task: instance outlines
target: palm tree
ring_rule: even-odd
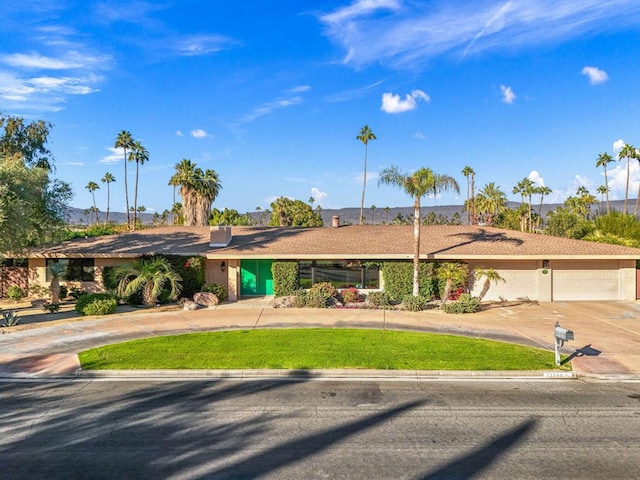
[[[135,187],[134,192],[134,205],[133,228],[135,231],[137,219],[137,214],[136,216],[138,210],[137,205],[138,188],[139,172],[139,167],[149,160],[149,153],[143,145],[139,141],[135,141],[131,149],[129,156],[129,161],[135,161],[136,163]]]
[[[469,224],[471,225],[475,224],[475,201],[474,183],[475,171],[469,166],[465,166],[461,173],[467,178],[467,185],[468,189],[467,194],[467,205]]]
[[[363,213],[365,197],[365,192],[367,177],[366,179],[367,171],[367,160],[368,142],[371,140],[377,140],[375,135],[367,124],[361,128],[360,134],[355,138],[361,141],[365,147],[364,168],[363,185],[363,189],[361,201],[360,214],[360,225],[364,224],[364,213]]]
[[[521,195],[522,205],[525,206],[525,210],[527,218],[527,226],[526,230],[530,232],[532,231],[531,212],[531,198],[535,191],[535,185],[533,181],[526,177],[525,177],[514,187],[512,193]],[[521,228],[522,231],[525,231],[525,228]]]
[[[422,197],[431,194],[436,195],[441,192],[452,189],[459,193],[459,187],[456,181],[451,176],[435,174],[430,168],[422,168],[411,174],[401,172],[398,167],[392,166],[382,170],[380,173],[378,184],[386,184],[396,186],[404,190],[405,193],[414,198],[414,257],[413,262],[414,266],[413,279],[413,295],[418,297],[419,293],[420,225],[420,202]]]
[[[614,160],[608,153],[604,152],[599,155],[596,163],[596,167],[602,166],[604,170],[605,181],[606,193],[606,199],[607,213],[610,213],[610,208],[608,191],[608,187],[607,166],[608,164],[614,161]]]
[[[601,203],[604,203],[604,195],[606,194],[608,198],[608,189],[605,185],[601,185],[596,188],[597,193],[601,195]],[[599,208],[601,215],[602,213],[602,208]],[[608,209],[608,202],[607,200],[607,211]],[[608,210],[607,213],[611,213]]]
[[[456,284],[458,285],[467,283],[468,270],[465,264],[449,262],[446,262],[439,265],[436,273],[439,278],[445,280],[445,289],[441,296],[440,309],[444,306],[450,295],[453,290],[453,285]]]
[[[636,148],[628,144],[624,144],[624,145],[618,154],[618,159],[626,158],[627,162],[627,169],[626,184],[624,206],[624,213],[626,214],[628,213],[627,206],[629,186],[630,174],[630,158],[636,158],[637,154]]]
[[[480,190],[476,198],[476,209],[482,216],[484,221],[487,225],[492,226],[494,221],[495,216],[506,210],[507,206],[507,201],[506,194],[497,187],[494,182],[487,183],[482,190]]]
[[[96,206],[95,195],[94,191],[100,188],[98,184],[92,181],[91,181],[84,187],[88,190],[89,190],[92,195],[93,201],[93,208],[96,218],[96,223],[100,222],[99,221],[98,210]]]
[[[372,217],[372,222],[370,223],[374,224],[374,213],[377,207],[376,206],[372,204],[370,208],[371,209]]]
[[[176,172],[169,181],[169,185],[180,187],[179,192],[182,199],[181,205],[182,209],[181,211],[185,227],[195,225],[195,211],[196,193],[195,189],[196,175],[196,164],[187,159],[183,159],[182,161],[174,166]]]
[[[106,211],[105,226],[108,222],[110,209],[110,183],[115,182],[116,180],[114,176],[110,173],[108,172],[107,171],[101,180],[102,183],[106,183],[107,185],[107,207]]]
[[[506,280],[493,268],[478,267],[474,269],[474,277],[478,280],[482,279],[484,276],[485,280],[482,289],[478,297],[478,301],[482,301],[482,300],[487,293],[490,287],[491,282],[496,284],[499,282],[506,282]]]
[[[391,208],[387,206],[383,209],[385,212],[385,223],[389,224],[388,217],[389,213],[390,209]]]
[[[182,279],[167,260],[161,257],[152,257],[148,258],[138,259],[128,264],[115,267],[113,274],[117,282],[117,286],[116,291],[119,296],[127,297],[141,290],[142,290],[143,303],[147,307],[151,307],[155,306],[160,295],[166,284],[170,288],[169,299],[175,300],[181,291],[182,287],[180,283]]]
[[[119,148],[123,149],[124,157],[124,184],[125,190],[126,210],[127,226],[131,225],[130,224],[129,203],[128,193],[127,174],[127,150],[130,150],[133,146],[134,142],[130,132],[123,130],[117,135],[114,145],[115,148]]]
[[[196,225],[204,226],[208,225],[211,213],[211,208],[212,204],[217,197],[221,188],[222,188],[218,175],[213,169],[207,169],[204,173],[199,169],[195,172],[199,175],[196,186],[197,200]]]
[[[541,213],[543,201],[544,197],[549,195],[553,192],[552,191],[548,186],[541,185],[543,186],[534,187],[534,193],[540,195],[540,202],[538,210],[538,219],[537,224],[539,225],[540,222],[542,217],[541,218]]]

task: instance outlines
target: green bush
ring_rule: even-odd
[[[81,296],[87,294],[87,291],[81,288],[77,287],[72,287],[69,292],[68,295],[75,299],[76,300]],[[104,267],[107,268],[109,267]]]
[[[332,297],[338,297],[338,291],[335,286],[328,282],[321,282],[315,284],[309,289],[309,293],[313,295],[317,295],[327,300]]]
[[[347,304],[350,303],[355,303],[363,301],[359,291],[355,287],[351,287],[341,291],[340,294],[342,298],[343,303]]]
[[[332,297],[328,297],[321,291],[314,291],[308,290],[300,289],[294,292],[293,306],[296,308],[327,308],[327,300]]]
[[[57,313],[60,309],[60,304],[59,302],[55,302],[51,303],[52,302],[45,302],[42,307],[43,311],[51,313]]]
[[[280,296],[291,295],[299,288],[298,281],[298,262],[294,261],[274,261],[271,268],[272,269],[274,293],[275,296]]]
[[[16,302],[24,298],[25,294],[23,289],[18,286],[14,285],[9,287],[7,293],[7,297],[13,301]]]
[[[409,311],[416,312],[426,310],[428,306],[429,299],[421,295],[416,296],[410,295],[406,295],[402,300],[403,309]]]
[[[385,290],[392,300],[399,301],[413,292],[413,261],[397,261],[395,262],[384,262],[382,265],[382,271],[384,278]],[[438,281],[436,275],[436,269],[437,263],[433,262],[420,262],[419,271],[420,278],[419,287],[419,294],[429,299],[437,298],[439,296]]]
[[[474,297],[467,293],[462,293],[458,300],[454,302],[444,304],[442,308],[445,313],[455,314],[474,313],[480,310],[480,303],[478,299]]]
[[[65,285],[60,285],[59,288],[59,298],[61,299],[65,299],[69,295],[69,291],[67,286]]]
[[[117,297],[108,293],[97,293],[95,294],[86,294],[79,297],[76,303],[75,308],[76,312],[82,315],[104,315],[114,313],[116,310],[118,303]]]
[[[211,283],[203,286],[201,291],[212,293],[217,296],[218,300],[221,302],[225,302],[228,298],[227,289],[224,285],[216,283]]]
[[[375,291],[367,294],[367,301],[370,305],[378,307],[383,307],[390,306],[392,302],[390,296],[384,291]]]

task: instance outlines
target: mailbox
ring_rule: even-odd
[[[571,330],[559,326],[555,326],[555,336],[557,340],[560,340],[564,342],[566,341],[570,341],[574,340],[574,332]]]

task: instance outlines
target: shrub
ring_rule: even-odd
[[[362,298],[359,291],[355,287],[351,287],[341,291],[340,294],[342,297],[343,303],[352,303],[361,302]]]
[[[442,308],[445,313],[455,314],[472,313],[479,311],[480,307],[480,303],[478,299],[474,297],[467,293],[464,293],[459,296],[458,300],[452,303],[445,304]]]
[[[3,311],[2,314],[2,322],[0,325],[4,327],[11,327],[17,325],[19,322],[18,314],[13,310],[9,310],[7,311]]]
[[[68,295],[75,299],[76,300],[83,295],[87,295],[87,291],[78,287],[72,287],[69,292]]]
[[[299,288],[298,281],[298,262],[292,261],[275,261],[272,265],[274,296],[280,296],[291,295]]]
[[[369,293],[367,297],[367,301],[370,305],[378,307],[383,307],[391,305],[391,299],[389,295],[384,291],[375,291],[370,293]]]
[[[94,294],[86,294],[79,297],[75,306],[75,310],[81,315],[103,315],[113,313],[115,312],[118,304],[117,296],[107,293],[98,293]]]
[[[327,300],[332,297],[326,297],[325,293],[321,291],[316,291],[300,289],[295,292],[294,293],[293,307],[298,308],[327,308]]]
[[[61,299],[65,299],[69,295],[69,291],[67,286],[65,285],[60,285],[59,288],[59,298]]]
[[[14,285],[8,288],[7,294],[8,298],[15,302],[16,302],[24,298],[25,294],[23,289],[18,286]]]
[[[224,285],[216,283],[211,283],[203,286],[201,291],[212,293],[217,296],[218,300],[222,303],[228,299],[227,289]]]
[[[425,310],[428,308],[429,299],[421,295],[415,296],[411,295],[407,295],[402,299],[403,309],[405,310],[415,312]]]
[[[60,309],[60,303],[58,302],[45,302],[42,307],[43,311],[51,313],[55,313],[59,311]]]
[[[412,294],[413,286],[413,263],[410,261],[397,261],[395,262],[384,262],[382,266],[382,270],[384,278],[385,290],[391,299],[398,301],[408,295]],[[438,280],[435,273],[437,264],[434,262],[420,262],[419,271],[420,279],[419,286],[421,295],[429,299],[435,298],[439,296]]]
[[[338,291],[335,286],[328,282],[321,282],[313,285],[309,290],[310,294],[322,296],[326,300],[332,297],[338,297]]]

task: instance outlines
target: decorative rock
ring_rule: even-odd
[[[199,305],[207,307],[216,306],[220,303],[219,299],[215,294],[208,292],[199,292],[194,294],[194,302]]]
[[[279,296],[281,297],[276,297],[273,302],[273,307],[276,308],[292,308],[293,306],[295,297],[293,296]]]
[[[191,311],[199,309],[198,308],[198,304],[195,302],[189,300],[184,302],[183,309]]]

